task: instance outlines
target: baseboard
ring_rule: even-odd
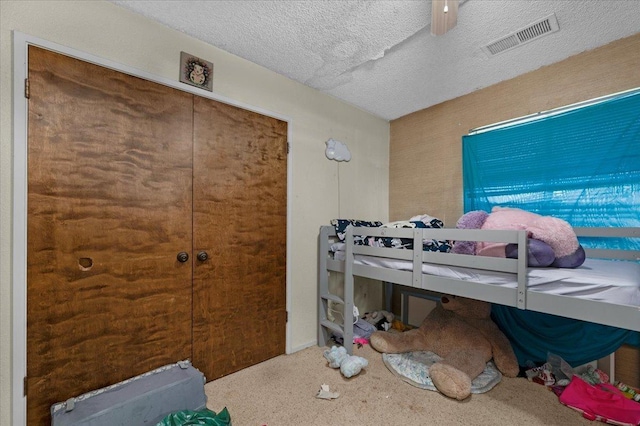
[[[288,354],[292,354],[294,353],[312,346],[316,346],[318,343],[317,338],[313,340],[308,342],[291,348],[290,352],[286,353]]]

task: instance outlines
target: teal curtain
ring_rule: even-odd
[[[527,117],[475,132],[463,137],[464,212],[475,210],[490,211],[493,206],[517,207],[544,215],[552,215],[566,220],[574,226],[640,226],[640,89],[580,105]],[[494,319],[511,340],[521,365],[529,361],[536,363],[546,361],[548,351],[559,355],[572,365],[578,365],[611,353],[624,342],[640,346],[640,333],[533,312],[493,304]],[[613,240],[610,247],[640,249],[640,241]],[[581,239],[582,246],[589,247],[593,240]]]

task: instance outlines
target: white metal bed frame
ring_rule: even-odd
[[[527,236],[525,231],[476,230],[421,228],[347,227],[345,239],[346,248],[344,261],[336,260],[329,255],[330,244],[338,241],[334,226],[322,226],[319,233],[318,322],[318,346],[325,346],[334,331],[343,337],[345,346],[349,354],[353,354],[353,322],[346,320],[341,324],[331,320],[329,314],[330,302],[343,304],[343,319],[352,319],[354,304],[354,277],[362,277],[447,294],[465,297],[612,326],[640,332],[640,307],[539,292],[528,289],[527,280]],[[422,241],[432,239],[458,241],[480,241],[518,244],[518,259],[500,258],[422,251]],[[423,274],[422,262],[435,264],[513,273],[517,279],[517,287],[513,288]],[[573,228],[579,237],[620,238],[640,238],[640,228],[633,227],[604,228]],[[402,249],[374,247],[353,244],[354,234],[364,236],[413,239],[413,249]],[[413,271],[405,271],[356,263],[355,255],[364,255],[413,261]],[[624,250],[600,248],[590,249],[585,247],[586,257],[640,261],[640,250]],[[344,274],[344,297],[329,293],[329,276],[332,272]]]

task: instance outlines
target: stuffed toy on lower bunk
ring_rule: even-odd
[[[443,359],[429,367],[430,378],[438,391],[449,397],[462,401],[471,394],[471,382],[483,372],[487,363],[492,359],[499,371],[507,377],[515,377],[519,372],[518,362],[508,339],[490,318],[491,303],[453,296],[443,296],[437,305],[424,320],[419,328],[400,333],[377,331],[370,336],[370,345],[379,352],[391,354],[421,351],[428,351],[436,354]]]
[[[550,216],[544,216],[516,208],[496,207],[490,213],[480,210],[472,211],[465,214],[458,220],[456,227],[462,229],[505,230],[526,230],[528,234],[528,265],[534,267],[542,267],[575,268],[583,264],[585,260],[585,252],[570,224],[564,220]],[[456,241],[452,249],[452,253],[513,258],[517,258],[517,244],[495,243],[464,241]]]

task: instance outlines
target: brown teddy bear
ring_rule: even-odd
[[[430,351],[444,359],[429,367],[429,374],[435,387],[446,396],[460,400],[467,398],[471,392],[471,382],[485,369],[486,363],[492,359],[500,372],[508,377],[515,377],[519,372],[518,362],[509,341],[490,318],[491,303],[454,296],[443,296],[437,305],[424,320],[419,328],[400,333],[377,331],[370,336],[370,343],[373,348],[382,353],[401,353],[417,351]]]

